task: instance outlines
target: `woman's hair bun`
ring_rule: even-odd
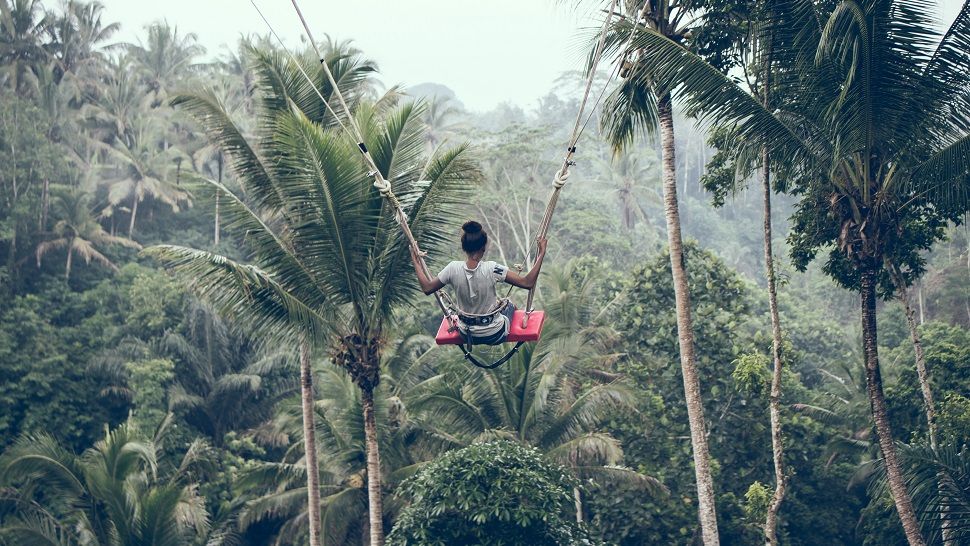
[[[488,242],[488,237],[481,224],[475,221],[467,221],[462,226],[463,233],[461,237],[461,241],[462,249],[467,253],[473,253],[485,248]]]
[[[462,225],[462,229],[465,233],[470,234],[475,234],[481,232],[483,228],[481,224],[475,221],[467,221]]]

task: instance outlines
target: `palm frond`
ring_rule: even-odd
[[[348,487],[321,499],[321,528],[326,538],[324,543],[335,544],[346,543],[354,523],[360,520],[366,513],[367,508],[365,491],[364,489]]]
[[[21,546],[75,546],[79,543],[68,528],[64,526],[48,514],[30,513],[5,521],[0,530],[0,544],[5,544]]]
[[[66,498],[80,498],[84,493],[85,487],[82,469],[77,464],[75,455],[62,448],[51,435],[23,436],[5,453],[2,462],[2,483],[13,483],[20,480],[41,479],[51,491],[57,491]]]
[[[255,499],[247,503],[240,516],[239,523],[240,529],[244,531],[253,525],[262,521],[285,518],[291,518],[296,514],[305,512],[307,502],[307,489],[303,486],[276,493],[271,493]]]
[[[954,207],[965,213],[970,202],[970,135],[967,135],[940,150],[916,168],[907,186],[907,190],[920,193],[926,198],[943,207]]]
[[[669,489],[658,479],[622,466],[610,465],[603,466],[578,466],[571,468],[580,479],[589,479],[604,487],[609,488],[615,484],[630,487],[636,490],[642,491],[653,497],[663,497],[669,494]]]
[[[630,404],[632,399],[631,394],[628,390],[617,384],[607,384],[594,386],[581,394],[575,401],[544,430],[538,444],[544,446],[559,445],[589,430],[595,429],[614,410]]]
[[[940,107],[957,128],[965,133],[970,131],[970,86],[967,81],[970,76],[970,5],[965,1],[958,14],[940,41],[925,68],[922,83],[928,86],[939,86],[943,100]]]
[[[239,127],[232,119],[225,106],[212,90],[208,89],[192,95],[179,95],[172,102],[173,106],[182,108],[201,125],[210,139],[218,144],[229,160],[228,165],[231,171],[244,187],[246,194],[253,199],[257,208],[268,212],[277,211],[282,207],[282,201],[263,159],[250,144]]]
[[[638,137],[643,137],[653,134],[657,127],[657,105],[655,95],[637,81],[633,80],[624,80],[607,98],[602,106],[603,114],[601,122],[605,130],[607,140],[612,144],[615,154],[631,146]]]
[[[291,227],[294,245],[304,258],[304,262],[314,278],[330,296],[332,305],[363,302],[367,298],[363,272],[367,271],[366,254],[358,249],[367,248],[368,238],[372,237],[380,218],[366,209],[366,186],[361,183],[365,176],[357,152],[344,140],[325,131],[300,113],[280,116],[274,138],[280,156],[274,168],[287,179],[282,187],[297,217]]]
[[[970,457],[965,448],[949,445],[940,448],[936,451],[928,447],[899,446],[898,451],[907,490],[911,493],[920,521],[921,531],[928,541],[934,543],[941,539],[942,525],[949,527],[949,539],[958,543],[970,539]],[[870,483],[871,494],[884,495],[887,490],[886,472],[884,462],[880,459],[875,466]]]
[[[158,260],[177,274],[187,279],[203,298],[208,300],[225,315],[236,320],[246,317],[255,331],[272,337],[293,340],[304,330],[312,337],[328,332],[331,323],[332,310],[326,307],[319,310],[309,308],[267,273],[255,266],[240,264],[228,258],[203,251],[171,245],[161,245],[148,248],[143,253]]]
[[[587,432],[560,443],[545,451],[546,456],[569,468],[576,467],[603,466],[617,464],[622,458],[622,449],[619,441],[605,433]]]
[[[291,287],[310,305],[323,305],[327,300],[327,295],[321,292],[320,284],[303,261],[303,257],[299,254],[285,233],[280,233],[275,230],[233,192],[217,181],[202,177],[190,177],[193,181],[213,187],[220,197],[220,206],[225,229],[244,234],[247,245],[253,252],[253,258],[265,269],[274,275],[281,283]],[[207,192],[199,192],[204,196],[214,195]]]
[[[616,32],[624,38],[627,49],[644,51],[630,77],[633,84],[642,89],[652,89],[661,94],[666,89],[671,89],[683,99],[688,115],[696,116],[702,121],[716,119],[718,123],[737,124],[739,138],[768,145],[772,152],[793,159],[812,159],[814,153],[788,126],[777,119],[754,97],[744,91],[730,78],[693,53],[656,30],[622,21],[616,24]]]

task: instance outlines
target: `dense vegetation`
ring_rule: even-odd
[[[441,319],[435,304],[419,292],[404,240],[337,115],[325,106],[336,94],[311,51],[287,52],[266,38],[248,39],[223,56],[207,55],[195,38],[162,21],[146,28],[137,44],[115,43],[116,24],[97,2],[0,1],[0,544],[381,544],[538,544],[960,544],[970,537],[970,239],[967,229],[970,13],[966,4],[940,45],[921,2],[772,2],[620,3],[606,52],[624,69],[588,128],[553,224],[537,300],[547,315],[543,336],[497,370],[476,369],[429,337]],[[506,103],[484,114],[468,112],[447,88],[436,84],[386,89],[375,64],[349,41],[320,44],[380,170],[401,200],[433,270],[458,256],[457,228],[466,218],[482,219],[493,240],[490,258],[510,265],[524,260],[577,109],[585,75],[567,72],[533,110]]]

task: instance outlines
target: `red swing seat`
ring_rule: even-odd
[[[527,327],[522,329],[522,321],[525,315],[525,310],[516,310],[511,321],[509,334],[505,342],[530,342],[539,340],[544,320],[544,311],[533,311],[530,315]],[[464,340],[458,330],[450,331],[451,323],[447,316],[443,318],[435,338],[437,345],[458,345],[463,344]]]

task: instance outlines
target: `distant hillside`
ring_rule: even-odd
[[[431,82],[426,82],[410,86],[406,89],[407,95],[417,98],[422,98],[430,100],[435,99],[450,99],[458,108],[465,109],[464,105],[457,97],[454,91],[445,85]]]

